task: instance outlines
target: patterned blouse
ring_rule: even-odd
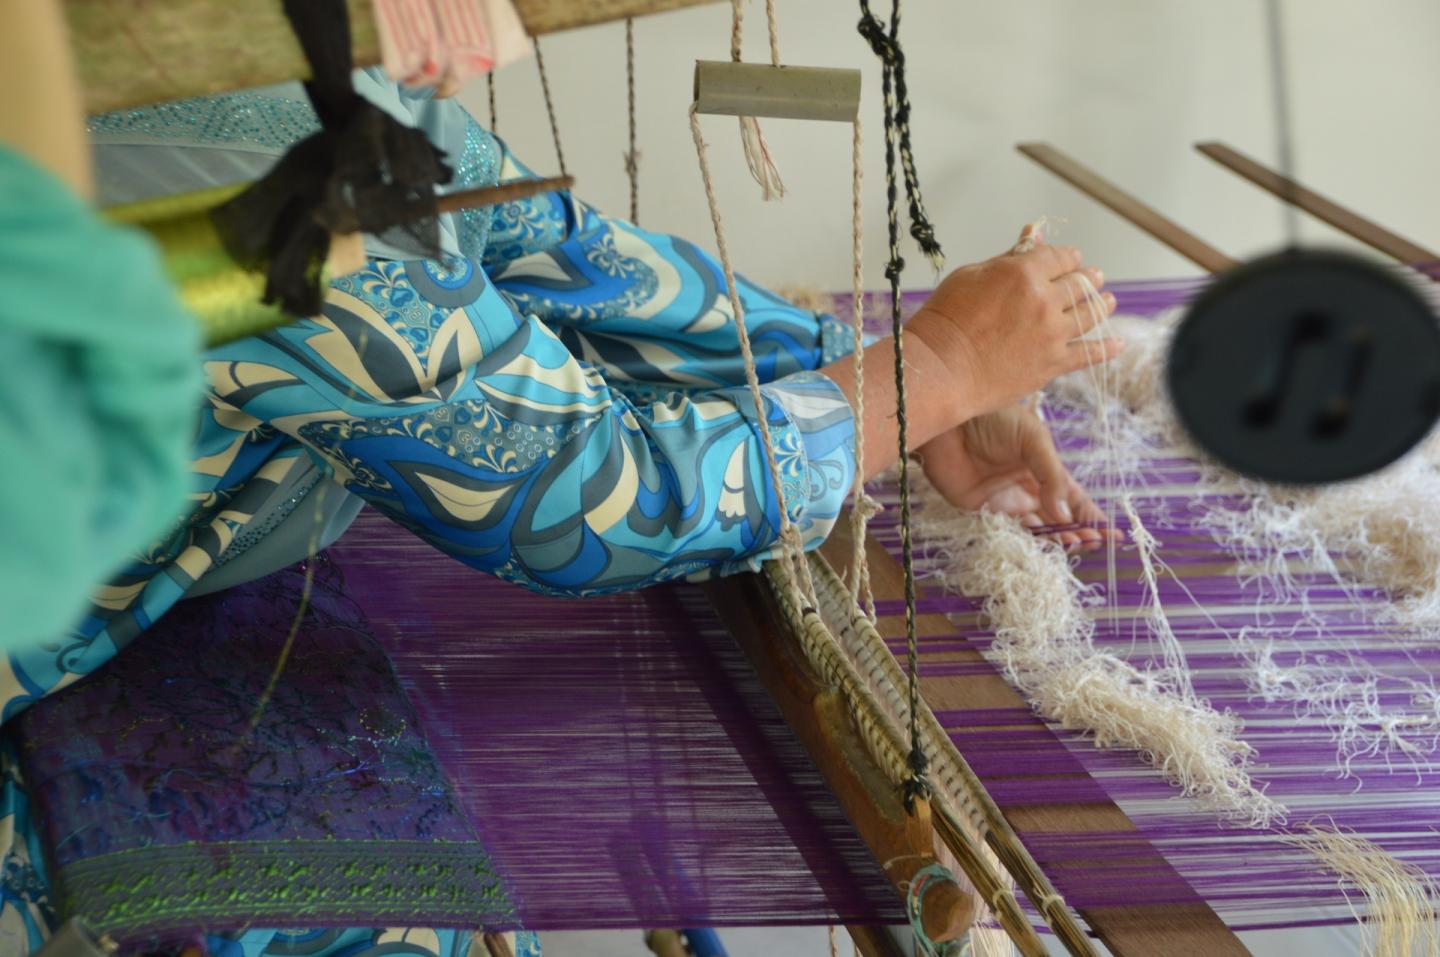
[[[831,381],[813,371],[846,351],[850,332],[832,318],[801,310],[747,281],[740,285],[766,403],[757,410],[745,388],[732,311],[717,262],[690,242],[607,217],[566,192],[558,192],[444,219],[445,258],[427,262],[373,240],[368,266],[334,281],[321,316],[214,350],[204,357],[208,387],[195,443],[193,512],[98,594],[91,613],[71,637],[8,658],[0,672],[3,718],[101,666],[184,596],[279,568],[335,536],[362,500],[460,562],[544,593],[582,596],[752,568],[769,555],[777,537],[779,500],[764,462],[759,429],[769,429],[779,455],[791,517],[812,545],[826,537],[853,482],[853,419],[847,400]],[[315,125],[307,106],[282,94],[232,94],[101,117],[93,122],[103,186],[115,198],[139,198],[158,184],[196,188],[262,167]],[[34,946],[49,921],[44,873],[17,769],[0,750],[0,862],[0,952],[23,953]],[[454,190],[532,175],[454,102],[407,98],[367,74],[356,85],[390,111],[429,130],[459,170]],[[284,953],[360,953],[359,939],[386,951],[447,957],[464,942],[451,932],[366,929],[304,943],[263,929],[211,943],[217,951],[254,957],[283,942]],[[298,553],[274,545],[288,535],[300,543]]]

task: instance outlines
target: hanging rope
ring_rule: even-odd
[[[857,605],[863,609],[872,622],[877,620],[866,547],[868,522],[880,508],[878,502],[869,495],[865,487],[864,394],[864,314],[862,262],[863,242],[863,160],[861,123],[858,116],[853,125],[852,152],[852,358],[855,382],[854,413],[856,423],[855,456],[856,475],[851,516],[853,547],[849,587]]]
[[[895,130],[906,189],[911,224],[910,233],[937,271],[943,267],[943,252],[935,237],[934,230],[925,211],[912,150],[910,124],[910,107],[903,49],[898,40],[901,0],[893,0],[891,19],[888,30],[873,13],[868,0],[860,0],[862,16],[857,29],[882,62],[882,86],[885,122],[887,127]]]
[[[561,143],[560,135],[557,118],[539,39],[535,36],[533,40],[535,56],[545,104],[560,172],[562,176],[569,176]]]
[[[636,76],[636,60],[634,38],[634,17],[627,17],[625,21],[626,35],[626,62],[629,144],[624,159],[630,191],[630,221],[634,224],[639,225],[639,184],[638,173],[640,156],[637,145]]]
[[[489,129],[492,134],[497,132],[497,124],[496,99],[494,73],[493,71],[487,74],[487,86],[489,118]]]
[[[808,613],[813,614],[818,602],[808,563],[804,558],[804,544],[798,529],[792,524],[784,490],[783,478],[775,451],[746,322],[744,305],[739,294],[707,153],[708,149],[702,133],[697,106],[692,104],[689,114],[690,124],[715,235],[718,252],[734,317],[747,384],[759,419],[758,428],[771,481],[778,500],[781,565],[789,587],[808,605]]]
[[[903,88],[903,60],[898,41],[900,0],[894,0],[890,30],[887,34],[872,13],[867,0],[860,0],[863,15],[859,30],[882,59],[882,90],[884,105],[885,160],[889,259],[885,272],[890,284],[891,314],[899,453],[900,529],[904,582],[910,753],[908,759],[910,773],[903,790],[906,808],[913,810],[915,801],[929,797],[928,759],[922,747],[919,730],[918,649],[908,448],[908,426],[900,283],[905,264],[899,246],[899,209],[896,152],[908,153],[908,142],[898,119],[901,111],[895,87]],[[919,202],[918,181],[913,186],[907,177],[913,235],[934,262],[941,254]],[[908,115],[908,101],[902,109]]]

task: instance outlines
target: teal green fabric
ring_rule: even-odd
[[[0,651],[61,640],[86,612],[93,589],[121,569],[129,558],[161,536],[186,510],[200,389],[199,330],[176,299],[157,251],[142,234],[108,225],[58,180],[12,150],[0,148]]]

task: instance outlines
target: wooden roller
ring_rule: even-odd
[[[267,85],[308,77],[308,65],[283,13],[280,0],[63,0],[88,112],[92,114],[172,100]],[[641,16],[719,0],[516,0],[516,8],[528,32],[533,36],[630,17]],[[380,62],[380,44],[371,0],[347,0],[351,21],[353,58],[356,66],[371,66]]]
[[[839,693],[823,684],[792,642],[784,637],[789,629],[765,581],[757,574],[720,579],[705,586],[713,603],[787,721],[811,757],[859,835],[903,898],[914,874],[934,862],[934,832],[927,805],[922,802],[914,814],[906,813],[895,788],[872,760]],[[972,897],[953,884],[942,884],[924,896],[922,922],[927,936],[938,942],[958,939],[975,919],[975,905]]]

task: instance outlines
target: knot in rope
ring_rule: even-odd
[[[867,521],[883,510],[883,506],[875,499],[867,493],[861,492],[857,497],[853,508]]]
[[[913,810],[916,801],[928,799],[932,792],[928,777],[929,760],[917,740],[912,745],[907,761],[909,774],[902,788],[903,799],[907,811]]]
[[[875,54],[889,67],[904,61],[898,44],[888,35],[884,26],[876,16],[869,10],[867,5],[862,5],[862,17],[858,25],[858,32],[868,43]]]
[[[906,265],[903,257],[896,256],[888,261],[884,273],[887,279],[893,283],[899,282]]]

